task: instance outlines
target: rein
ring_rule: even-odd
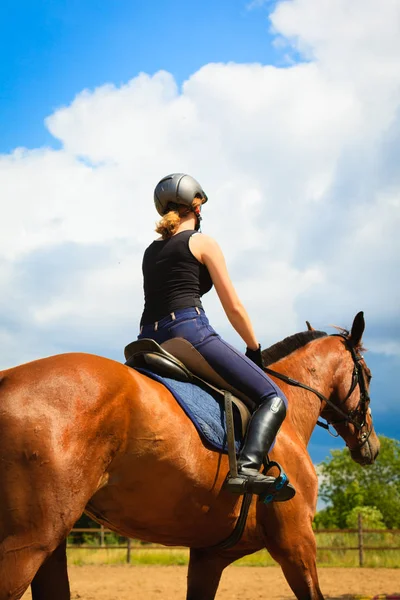
[[[338,433],[336,436],[330,431],[329,426],[344,422],[350,423],[360,432],[366,423],[366,415],[370,399],[365,383],[364,377],[360,363],[362,356],[358,354],[345,335],[341,334],[332,334],[332,336],[340,337],[344,340],[346,347],[350,352],[353,360],[354,366],[352,377],[352,382],[349,391],[341,404],[345,403],[353,393],[358,384],[360,388],[360,399],[356,407],[348,413],[345,412],[327,397],[317,390],[290,377],[269,368],[264,368],[265,372],[283,381],[289,385],[302,388],[313,393],[319,398],[321,402],[324,402],[343,418],[341,420],[324,423],[318,420],[316,424],[325,429],[334,437],[338,437]],[[372,431],[373,427],[371,426],[370,430],[361,434],[361,441],[360,448],[367,442]],[[360,423],[353,417],[358,413],[359,406],[362,414],[362,422]]]

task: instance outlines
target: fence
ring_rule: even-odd
[[[369,529],[363,527],[362,516],[359,515],[357,529],[319,529],[314,533],[319,534],[346,534],[348,533],[357,534],[357,545],[353,546],[321,546],[317,545],[318,550],[338,551],[349,550],[358,551],[358,563],[361,568],[364,564],[365,551],[370,550],[380,551],[389,550],[400,550],[400,546],[369,546],[364,543],[364,535],[372,533],[383,534],[387,533],[394,534],[400,534],[400,530],[395,530]],[[77,534],[91,534],[100,536],[98,545],[89,544],[85,543],[81,544],[74,544],[68,543],[68,548],[81,549],[90,549],[94,550],[103,548],[112,549],[126,549],[126,561],[129,565],[131,561],[131,554],[135,549],[146,550],[150,550],[171,549],[163,545],[147,543],[143,544],[126,537],[126,544],[117,544],[107,545],[105,542],[105,537],[107,533],[113,533],[112,531],[102,527],[98,529],[92,528],[76,528],[72,530],[69,537],[73,537]],[[179,546],[174,549],[188,549],[185,547]]]
[[[149,543],[143,544],[129,538],[126,538],[126,544],[115,544],[109,545],[105,544],[105,535],[108,533],[115,533],[101,526],[99,529],[93,528],[76,528],[72,529],[68,537],[67,548],[82,549],[89,549],[93,550],[100,549],[126,549],[127,552],[126,557],[126,561],[129,565],[131,561],[131,551],[137,549],[144,550],[167,549],[168,547],[158,544]],[[76,534],[81,534],[84,533],[99,535],[99,545],[87,544],[70,544],[70,537]],[[173,548],[187,550],[187,547],[177,546]]]
[[[319,534],[326,533],[344,534],[349,533],[357,534],[357,546],[343,546],[339,547],[331,546],[321,546],[317,545],[318,550],[338,551],[349,550],[358,550],[358,562],[361,568],[364,564],[365,550],[383,551],[392,550],[400,550],[400,546],[369,546],[364,543],[364,538],[365,534],[375,533],[376,534],[400,534],[400,529],[369,529],[363,527],[362,516],[360,513],[358,516],[358,529],[318,529],[315,533]]]

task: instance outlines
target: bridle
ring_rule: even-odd
[[[350,351],[353,361],[354,366],[352,376],[351,386],[341,405],[345,404],[352,394],[358,385],[360,389],[360,398],[358,404],[354,409],[347,413],[332,401],[317,390],[281,373],[275,371],[269,368],[264,368],[265,372],[276,377],[289,385],[299,387],[307,390],[315,394],[321,401],[325,403],[342,418],[334,421],[331,420],[324,423],[318,420],[317,425],[324,428],[334,437],[338,437],[339,434],[335,435],[331,432],[329,426],[345,422],[352,424],[360,434],[358,445],[351,449],[353,450],[362,448],[367,442],[373,430],[372,422],[369,431],[362,431],[366,426],[366,418],[370,401],[370,397],[367,389],[363,367],[361,363],[363,357],[355,350],[354,346],[346,336],[342,334],[332,334],[332,337],[341,337],[344,341],[346,348]]]

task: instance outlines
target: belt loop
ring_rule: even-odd
[[[176,320],[176,317],[174,312],[171,312],[170,314],[173,321]]]
[[[200,315],[201,314],[199,309],[196,305],[195,309],[198,315]]]
[[[157,331],[158,329],[158,322],[157,320],[154,324],[154,331]]]

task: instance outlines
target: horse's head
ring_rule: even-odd
[[[365,325],[363,313],[361,312],[356,315],[350,333],[346,332],[337,335],[337,346],[340,354],[335,378],[333,384],[333,393],[332,398],[334,406],[327,404],[320,415],[327,420],[344,440],[350,451],[352,458],[358,463],[364,465],[373,463],[379,453],[380,443],[373,426],[371,409],[370,408],[369,385],[371,378],[371,373],[361,353],[361,341]]]

